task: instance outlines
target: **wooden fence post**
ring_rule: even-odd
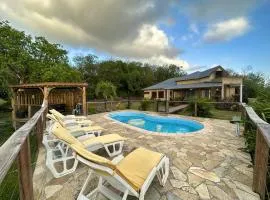
[[[104,103],[105,112],[107,112],[107,100],[105,100]]]
[[[169,101],[167,99],[165,102],[165,110],[168,115],[169,112]]]
[[[131,105],[130,104],[130,98],[128,96],[128,100],[127,109],[130,109]]]
[[[31,117],[32,113],[31,105],[28,105],[28,119],[32,118]]]
[[[43,126],[42,117],[40,117],[37,123],[36,128],[36,132],[37,140],[38,148],[40,148],[42,144],[43,136]]]
[[[18,156],[18,164],[19,180],[20,196],[20,200],[33,200],[33,190],[32,173],[31,160],[30,145],[29,141],[29,137],[28,135],[22,146]]]
[[[269,125],[265,125],[265,129],[264,126],[259,124],[256,135],[256,142],[255,157],[255,161],[253,177],[253,190],[259,194],[260,194],[261,199],[264,200],[265,198],[265,191],[267,186],[266,183],[268,167],[269,151],[269,147],[267,141],[266,143],[266,139],[261,131],[263,130],[269,132]]]
[[[194,115],[196,118],[198,113],[197,112],[197,102],[195,102],[194,109]]]

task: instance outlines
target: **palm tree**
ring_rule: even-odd
[[[112,83],[108,81],[100,81],[97,85],[95,90],[96,96],[98,96],[102,95],[105,100],[108,100],[108,98],[112,99],[114,99],[112,98],[116,96],[116,86]]]

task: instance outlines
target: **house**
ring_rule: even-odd
[[[197,71],[193,73],[180,77],[172,78],[151,86],[143,89],[144,91],[144,98],[148,99],[173,100],[187,100],[188,98],[196,96],[197,97],[208,98],[212,100],[218,101],[225,100],[229,101],[242,102],[242,94],[243,82],[242,77],[235,77],[229,76],[229,73],[225,69],[219,66],[203,71]]]

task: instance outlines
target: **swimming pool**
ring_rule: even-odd
[[[122,112],[117,112],[111,113],[110,112],[109,117],[120,122],[143,129],[154,132],[167,133],[172,133],[183,134],[197,131],[203,129],[204,127],[201,123],[191,120],[173,117],[168,117],[156,116],[140,112],[128,111],[124,111]]]

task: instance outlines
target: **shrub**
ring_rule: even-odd
[[[236,104],[238,103],[233,103],[232,101],[227,99],[228,100],[223,100],[219,101],[224,103],[219,103],[215,104],[215,108],[221,110],[225,110],[238,111],[239,109],[238,105]]]
[[[93,107],[89,107],[88,110],[88,114],[95,114],[96,112],[95,108]]]
[[[196,98],[196,97],[189,100],[189,104],[187,110],[191,112],[194,117],[195,113],[195,103],[197,103],[197,116],[202,117],[211,117],[212,115],[211,110],[213,109],[213,105],[211,104],[209,99],[205,98]]]
[[[251,103],[251,105],[257,114],[265,121],[269,123],[270,123],[270,95],[265,94],[261,94],[256,100]]]
[[[149,109],[151,104],[151,101],[150,101],[146,99],[144,99],[140,104],[140,110],[141,110],[145,111]]]
[[[245,123],[245,129],[246,131],[244,133],[245,142],[246,146],[245,150],[249,153],[251,154],[252,160],[254,160],[255,151],[256,143],[256,126],[255,128],[251,121],[247,120],[243,122]]]

